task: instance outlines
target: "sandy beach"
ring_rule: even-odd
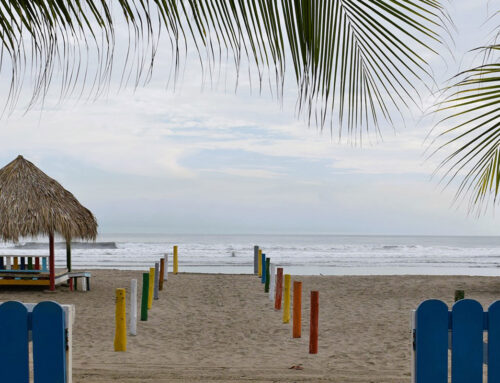
[[[132,278],[141,279],[141,271],[93,270],[92,290],[88,292],[71,292],[64,286],[51,294],[36,289],[3,287],[0,291],[0,301],[17,300],[28,302],[52,300],[76,305],[76,320],[74,330],[74,382],[118,382],[136,383],[143,382],[358,382],[410,382],[410,343],[409,314],[423,299],[438,298],[452,304],[454,289],[465,289],[467,297],[479,300],[484,307],[500,297],[500,280],[493,277],[433,276],[297,276],[292,279],[303,281],[303,322],[302,339],[292,339],[292,324],[282,324],[282,312],[275,311],[258,278],[249,275],[186,274],[170,275],[160,299],[154,302],[147,322],[138,322],[137,336],[128,336],[128,352],[114,352],[114,288],[128,287]],[[319,353],[315,355],[308,354],[309,320],[309,290],[320,290]],[[288,369],[300,363],[304,370]]]

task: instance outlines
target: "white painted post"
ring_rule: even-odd
[[[66,377],[67,383],[72,383],[72,327],[73,325],[75,312],[74,305],[69,305],[66,312],[67,316],[66,315],[67,323],[67,339],[66,362]]]
[[[165,262],[165,266],[164,281],[167,281],[168,279],[168,253],[166,253],[164,254]]]
[[[80,281],[81,291],[87,291],[87,282],[86,278],[80,278]]]
[[[8,256],[6,258],[6,268],[7,270],[11,270],[11,258],[12,257]]]
[[[137,279],[132,279],[131,281],[130,298],[130,321],[129,325],[130,331],[130,335],[131,335],[135,336],[137,332]]]
[[[271,264],[270,267],[270,277],[269,300],[274,301],[275,297],[275,289],[276,281],[275,283],[276,270],[276,266],[273,264]]]
[[[155,267],[154,286],[154,300],[158,300],[159,298],[159,262],[155,262]]]

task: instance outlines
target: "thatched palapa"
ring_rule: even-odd
[[[54,234],[60,234],[69,244],[72,238],[95,240],[97,233],[97,223],[93,214],[78,202],[74,195],[65,189],[55,180],[46,175],[32,163],[20,156],[0,170],[0,235],[4,241],[12,241],[16,242],[22,237],[35,237],[39,235],[48,235],[50,239],[51,266],[53,270]]]

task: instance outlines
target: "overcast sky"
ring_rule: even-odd
[[[54,97],[48,97],[44,107],[35,107],[25,115],[23,98],[13,114],[0,120],[0,167],[22,154],[67,188],[96,215],[102,233],[131,232],[176,233],[327,233],[352,234],[499,235],[498,218],[491,212],[480,218],[467,215],[466,207],[451,206],[455,188],[443,190],[431,176],[438,159],[425,160],[425,139],[433,124],[432,120],[409,119],[407,126],[383,130],[383,140],[373,138],[364,142],[362,147],[337,142],[328,131],[322,132],[296,119],[294,78],[288,79],[282,108],[268,93],[250,92],[246,79],[242,78],[237,93],[220,81],[216,89],[201,88],[201,75],[195,59],[188,59],[188,64],[176,90],[166,87],[166,70],[161,62],[151,83],[134,91],[130,88],[117,92],[113,83],[109,93],[94,102],[69,98],[59,105]],[[458,30],[455,36],[454,59],[446,53],[447,67],[441,58],[433,61],[436,78],[443,81],[468,64],[465,52],[487,42],[496,23],[485,22],[495,3],[486,1],[458,0],[449,6]],[[0,97],[6,98],[9,73],[5,70],[0,75]]]

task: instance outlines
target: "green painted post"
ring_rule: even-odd
[[[149,285],[149,273],[143,273],[142,297],[141,304],[141,321],[147,321],[148,319],[148,307]]]
[[[67,268],[70,273],[72,271],[71,260],[71,241],[66,241],[66,250]]]
[[[266,272],[265,290],[266,294],[267,293],[269,292],[270,280],[270,258],[266,258],[265,272]]]
[[[454,298],[455,302],[465,299],[465,294],[464,290],[455,290],[455,294]]]
[[[28,270],[33,270],[33,264],[32,257],[28,257]]]

